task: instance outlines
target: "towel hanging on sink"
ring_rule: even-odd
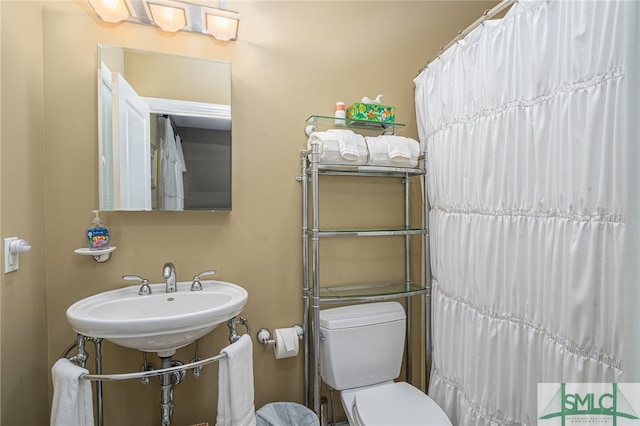
[[[90,381],[80,379],[81,375],[89,373],[86,369],[75,365],[69,359],[61,358],[52,366],[52,374],[54,393],[52,403],[50,426],[94,426],[91,384]]]

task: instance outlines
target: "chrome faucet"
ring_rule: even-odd
[[[176,277],[176,272],[174,264],[171,262],[167,262],[163,267],[163,276],[166,281],[166,293],[177,292]]]

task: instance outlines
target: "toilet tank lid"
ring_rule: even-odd
[[[400,303],[396,302],[380,302],[367,304],[346,306],[322,310],[320,312],[320,327],[331,330],[377,324],[400,320],[404,321],[406,317],[404,309]]]

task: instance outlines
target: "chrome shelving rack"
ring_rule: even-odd
[[[423,296],[425,309],[424,326],[425,361],[427,372],[431,362],[431,334],[430,329],[431,277],[429,264],[428,207],[426,200],[426,188],[427,178],[424,157],[420,158],[417,168],[340,165],[326,165],[319,162],[319,145],[313,144],[309,149],[302,152],[301,176],[297,178],[302,184],[302,255],[304,335],[309,337],[304,340],[304,375],[305,405],[311,408],[320,416],[321,407],[320,340],[319,311],[323,304],[345,304],[378,301]],[[319,178],[326,175],[399,178],[404,186],[404,226],[400,229],[348,229],[328,230],[320,227]],[[373,237],[405,236],[405,278],[403,282],[322,287],[320,283],[320,240],[328,237]],[[421,223],[419,227],[411,227],[410,211],[411,183],[414,177],[419,178],[422,186],[422,206]],[[422,251],[421,255],[422,273],[417,283],[411,278],[411,236],[420,236],[422,240]],[[404,124],[345,120],[344,125],[353,128],[364,128],[393,134]],[[411,376],[411,316],[411,304],[407,302],[407,330],[406,365],[407,381]],[[317,132],[319,123],[334,123],[335,117],[314,116],[307,120]]]

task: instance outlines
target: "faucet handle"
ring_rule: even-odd
[[[137,275],[126,275],[122,276],[123,279],[129,281],[136,281],[134,280],[141,281],[146,281],[147,279]]]
[[[207,270],[200,273],[193,277],[193,283],[192,281],[191,291],[198,291],[202,290],[201,277],[206,276],[214,275],[217,271],[218,270]]]
[[[147,279],[137,275],[126,275],[122,276],[123,279],[129,281],[141,281],[141,285],[140,289],[138,293],[140,295],[148,295],[152,294],[152,292]]]

